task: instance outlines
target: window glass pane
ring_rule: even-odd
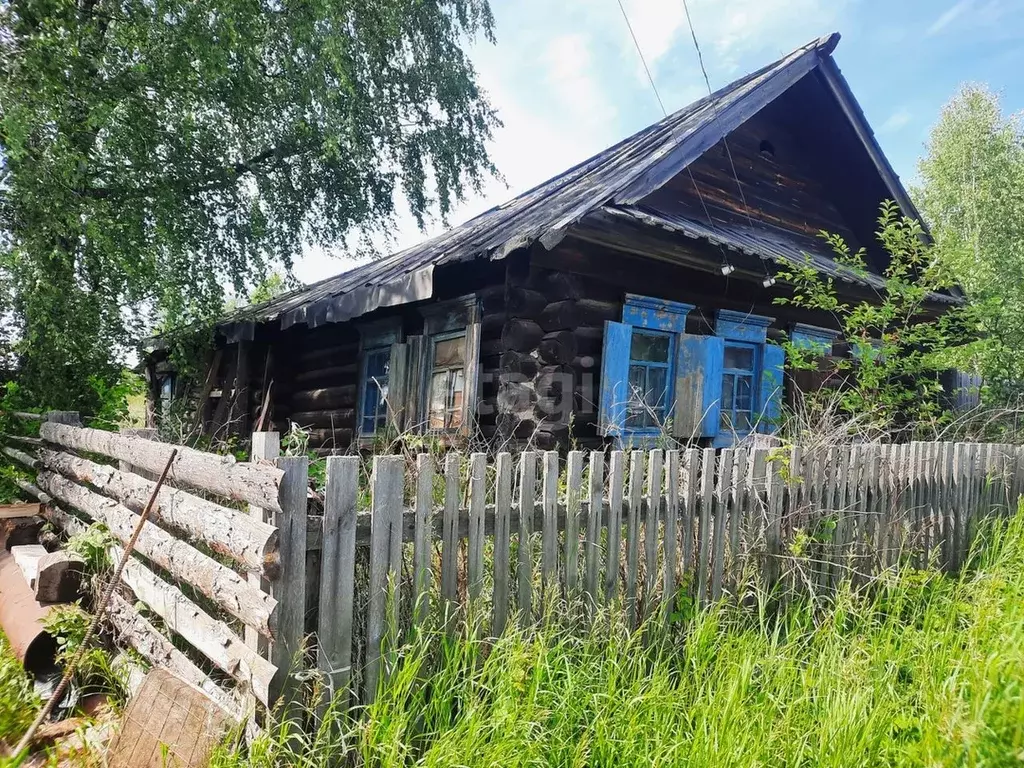
[[[667,335],[660,335],[650,334],[634,331],[632,335],[630,360],[663,363],[668,363],[670,340]]]
[[[449,390],[447,407],[449,411],[449,428],[454,429],[459,428],[462,424],[463,395],[464,389],[464,371],[460,369],[449,373]]]
[[[629,369],[629,388],[626,412],[626,426],[630,428],[642,428],[644,424],[644,395],[646,388],[646,368],[642,365],[631,365]]]
[[[745,347],[741,347],[726,345],[724,352],[724,368],[728,369],[749,370],[753,370],[753,349]]]
[[[445,428],[446,403],[448,371],[433,373],[429,395],[428,429],[440,430]]]
[[[748,411],[752,410],[752,377],[746,376],[736,376],[736,389],[735,406],[736,410],[741,410]]]
[[[434,369],[457,367],[464,365],[465,356],[464,352],[465,346],[465,336],[457,338],[449,339],[436,342],[434,349]]]
[[[664,410],[666,406],[667,394],[667,368],[656,367],[648,369],[648,379],[647,402],[651,422],[650,426],[659,426],[663,420]]]
[[[751,429],[751,413],[748,411],[737,411],[735,417],[735,429],[739,432],[749,432]]]
[[[366,374],[368,378],[379,377],[387,375],[390,362],[390,350],[379,350],[367,353],[366,368]]]
[[[434,430],[458,429],[462,424],[462,415],[464,395],[464,371],[460,369],[452,370],[436,371],[432,376],[428,402],[428,428]]]
[[[730,430],[732,426],[732,412],[734,400],[734,390],[735,380],[733,374],[724,374],[722,384],[721,412],[720,420],[722,430]]]

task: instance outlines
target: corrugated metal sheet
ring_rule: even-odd
[[[518,197],[448,231],[380,261],[376,261],[236,313],[223,321],[222,327],[239,322],[280,320],[283,328],[300,322],[312,326],[349,319],[383,306],[428,298],[432,292],[432,267],[481,257],[497,259],[536,241],[555,242],[573,223],[621,195],[630,199],[654,189],[730,131],[730,119],[737,124],[816,67],[834,48],[840,37],[836,34],[811,42],[775,62],[686,107]]]

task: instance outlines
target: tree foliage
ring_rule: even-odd
[[[219,311],[226,283],[240,296],[277,266],[287,270],[301,244],[367,243],[370,233],[385,232],[400,194],[420,224],[435,208],[445,217],[454,201],[494,172],[485,146],[497,121],[461,44],[474,35],[492,36],[492,19],[487,0],[335,0],[298,3],[273,0],[16,0],[0,4],[0,252],[8,323],[26,391],[51,406],[84,407],[89,374],[117,379],[119,357],[155,316],[167,327],[186,324]]]
[[[839,389],[805,394],[805,405],[812,412],[830,410],[838,417],[876,437],[908,428],[924,433],[944,420],[939,373],[945,366],[941,353],[969,340],[964,310],[935,302],[935,296],[953,286],[952,274],[924,237],[920,222],[902,215],[897,204],[889,200],[882,206],[877,235],[890,260],[883,273],[884,285],[871,300],[847,301],[837,291],[834,278],[825,276],[809,262],[780,272],[780,277],[793,285],[793,296],[775,298],[775,302],[828,313],[839,322],[843,338],[850,346],[850,356],[831,359]],[[834,253],[834,260],[852,277],[863,277],[868,271],[865,249],[853,252],[839,235],[823,234]],[[820,351],[791,342],[786,345],[789,362],[796,367],[817,367]]]
[[[986,380],[990,400],[1018,400],[1024,390],[1024,296],[1024,124],[1019,115],[1003,116],[998,96],[982,87],[965,86],[944,108],[928,142],[926,155],[919,164],[921,186],[914,192],[936,242],[936,251],[968,294],[980,329],[978,342],[964,349],[971,357],[960,361],[963,367],[976,367]]]

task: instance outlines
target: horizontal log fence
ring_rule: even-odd
[[[243,692],[267,706],[294,690],[288,672],[304,638],[305,565],[307,458],[286,458],[249,462],[181,447],[122,575],[122,589],[107,617],[121,639],[153,664],[166,667],[239,715],[247,705]],[[3,446],[4,455],[38,472],[34,481],[17,481],[22,490],[42,502],[47,520],[70,535],[81,534],[94,522],[103,523],[117,542],[109,548],[112,558],[119,558],[156,483],[147,475],[161,471],[173,446],[138,436],[84,428],[73,412],[13,415],[40,422],[38,440],[3,435],[21,448]],[[133,606],[140,602],[160,620],[153,622]],[[188,654],[171,643],[175,635],[191,646]],[[102,456],[118,461],[120,468],[103,462]]]
[[[370,702],[387,671],[391,650],[416,625],[455,626],[453,619],[466,618],[474,629],[496,637],[511,620],[529,624],[554,604],[570,616],[583,617],[610,603],[620,607],[634,626],[654,616],[672,617],[678,596],[686,595],[700,605],[726,598],[739,598],[752,583],[824,595],[848,578],[859,584],[898,564],[958,569],[964,564],[978,520],[1012,510],[1024,487],[1024,453],[1016,446],[956,443],[915,443],[904,445],[872,444],[782,449],[757,448],[584,452],[523,452],[520,456],[448,453],[439,466],[432,457],[373,456],[368,509],[361,508],[360,457],[328,457],[324,512],[319,539],[311,523],[309,546],[322,548],[318,626],[318,664],[330,691],[341,692],[351,701]]]

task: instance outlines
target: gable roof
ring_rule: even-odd
[[[326,323],[344,321],[380,308],[430,298],[434,267],[477,258],[501,259],[517,249],[538,241],[550,248],[586,216],[628,215],[640,220],[652,215],[636,205],[812,70],[820,68],[890,193],[906,214],[920,218],[895,173],[883,155],[850,90],[831,57],[840,37],[837,32],[804,45],[782,58],[697,101],[538,186],[454,228],[397,253],[233,314],[219,325],[231,339],[255,322],[280,321],[282,329],[301,322],[313,327]],[[771,260],[802,259],[802,255],[766,242],[755,233],[709,231],[705,223],[646,221]],[[839,273],[835,264],[825,256],[814,260],[823,271]]]

